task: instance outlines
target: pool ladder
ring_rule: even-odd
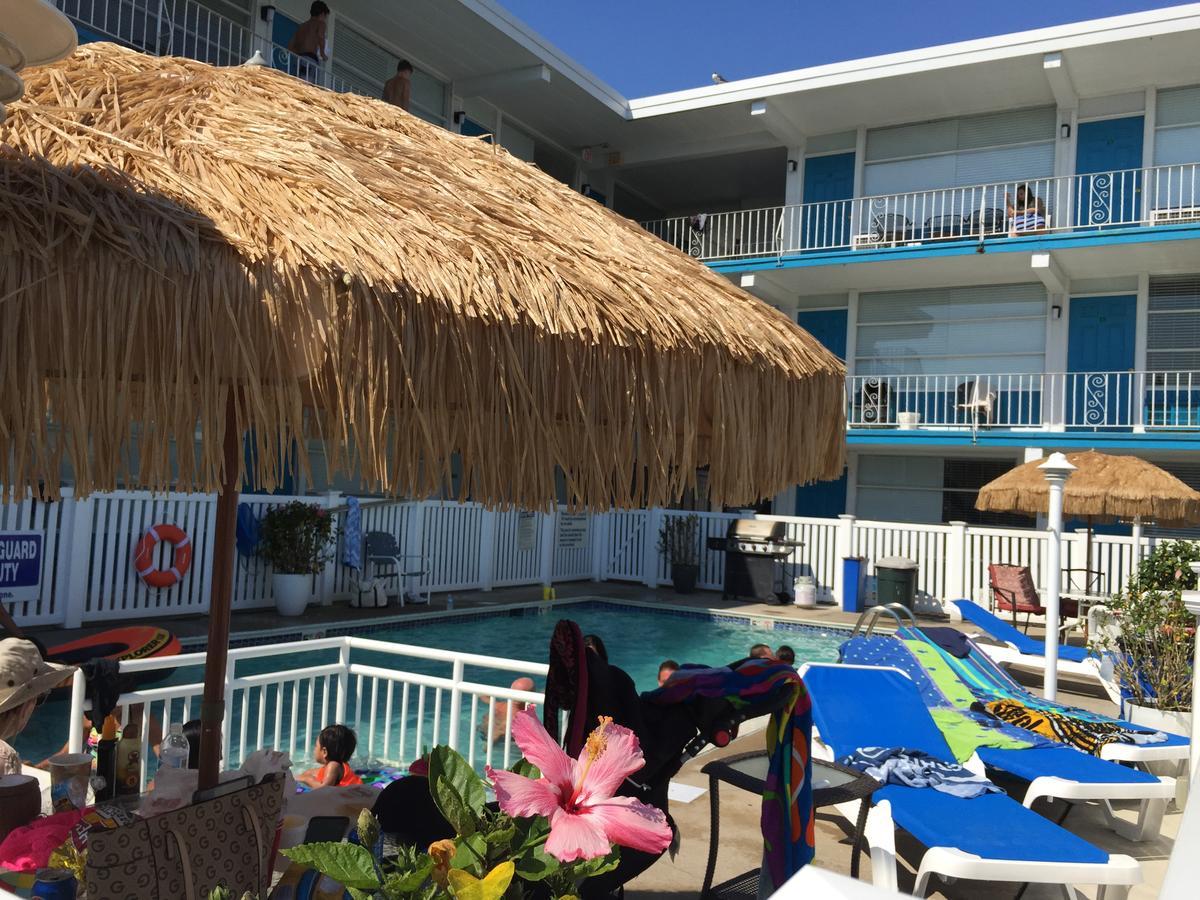
[[[895,620],[897,629],[901,628],[905,625],[904,618],[906,618],[913,628],[917,627],[915,617],[909,608],[898,602],[870,607],[861,613],[852,631],[851,638],[857,637],[861,631],[864,637],[870,637],[880,618],[885,614],[890,616]]]

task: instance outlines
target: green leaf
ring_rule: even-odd
[[[299,864],[308,866],[349,888],[376,889],[380,886],[372,854],[362,846],[340,842],[322,842],[301,845],[281,851],[286,857]]]
[[[518,835],[516,841],[518,851],[522,851],[535,846],[543,845],[549,834],[549,821],[544,817],[539,816],[517,823]]]
[[[385,895],[389,896],[400,893],[411,893],[419,890],[430,877],[434,864],[432,859],[427,858],[419,867],[402,872],[396,872],[388,876],[385,882]]]
[[[509,771],[533,779],[538,779],[542,777],[539,768],[523,757],[511,766]]]
[[[346,890],[352,900],[371,900],[374,896],[375,892],[371,890],[361,890],[357,888],[347,887]]]
[[[560,870],[561,864],[558,860],[546,853],[543,842],[527,849],[515,859],[516,870],[519,877],[528,881],[541,881],[552,876]]]
[[[477,831],[477,819],[468,808],[463,798],[447,778],[440,777],[431,781],[433,787],[432,796],[441,813],[460,837],[472,835]]]
[[[477,833],[459,839],[457,843],[457,851],[451,862],[451,867],[465,870],[481,877],[484,871],[483,867],[487,853],[487,845],[483,836]]]
[[[499,820],[493,824],[489,831],[484,835],[487,845],[492,848],[508,848],[512,843],[517,833],[516,823],[506,817],[504,820]]]
[[[449,747],[440,746],[433,749],[429,755],[429,780],[434,784],[442,777],[452,786],[467,808],[477,819],[483,816],[486,806],[485,783],[461,755]]]
[[[572,864],[573,870],[572,874],[578,879],[584,879],[594,877],[609,872],[616,868],[620,860],[619,852],[615,847],[607,856],[594,858],[589,860],[578,861]]]

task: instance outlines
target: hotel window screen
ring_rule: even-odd
[[[1041,373],[1044,368],[1046,292],[1040,284],[1008,285],[867,293],[860,295],[858,314],[855,375],[878,375],[953,374],[961,375]]]
[[[1200,275],[1153,277],[1150,282],[1147,328],[1147,367],[1149,371],[1168,372],[1200,370]],[[1196,385],[1200,389],[1200,376]]]

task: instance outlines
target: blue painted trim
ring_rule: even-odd
[[[943,446],[1026,447],[1030,446],[1059,447],[1074,449],[1115,449],[1164,450],[1179,449],[1196,450],[1200,442],[1200,432],[1171,433],[1155,432],[1142,433],[1122,432],[1115,433],[1072,431],[1063,432],[981,429],[973,441],[970,431],[928,430],[901,431],[881,428],[877,429],[852,429],[847,432],[847,443],[851,446]]]
[[[981,245],[978,241],[948,241],[929,244],[854,250],[848,249],[824,252],[807,251],[801,254],[746,259],[713,261],[706,263],[713,270],[729,274],[779,268],[805,268],[827,265],[843,265],[849,262],[875,262],[975,255]],[[985,253],[1025,253],[1045,250],[1200,239],[1200,224],[1191,223],[1178,225],[1142,226],[1101,231],[1085,231],[1043,235],[990,238],[983,243]]]

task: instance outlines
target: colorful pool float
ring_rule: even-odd
[[[170,632],[164,629],[151,626],[130,626],[108,630],[63,644],[47,648],[47,658],[56,662],[71,664],[80,664],[98,658],[107,658],[125,661],[179,655],[181,648],[179,640]],[[152,681],[168,674],[169,669],[140,673],[136,680],[140,683]],[[69,677],[58,689],[70,688]]]

